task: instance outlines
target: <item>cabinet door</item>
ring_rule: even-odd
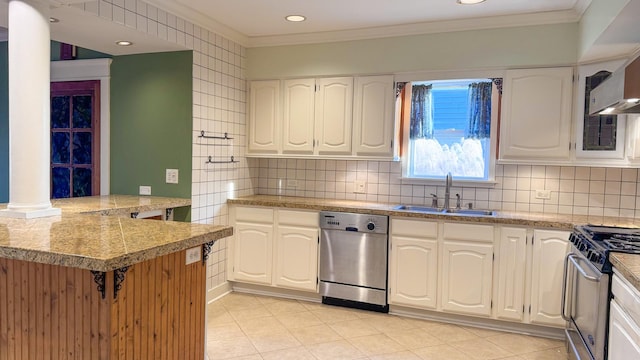
[[[561,318],[561,300],[563,284],[564,259],[569,250],[569,232],[563,231],[539,230],[534,230],[533,245],[531,300],[531,307],[530,322],[538,324],[562,327],[567,323]]]
[[[353,125],[354,129],[354,150],[356,155],[364,155],[392,157],[393,153],[392,145],[394,120],[394,99],[393,76],[370,76],[368,77],[356,77],[355,82],[354,111]]]
[[[626,127],[625,116],[610,115],[600,116],[588,116],[589,106],[589,94],[586,90],[592,90],[596,85],[593,76],[601,72],[612,73],[625,64],[625,59],[584,65],[577,67],[577,82],[574,109],[574,116],[576,120],[576,159],[620,159],[624,158],[625,133]],[[607,160],[608,164],[612,162]]]
[[[391,251],[389,284],[390,290],[389,297],[390,303],[415,307],[436,309],[437,275],[437,239],[423,239],[400,236],[391,236]]]
[[[315,79],[296,79],[294,80],[284,80],[283,134],[282,149],[283,153],[306,154],[312,154],[314,149],[314,113],[315,91]]]
[[[248,149],[250,153],[265,153],[274,154],[279,151],[280,139],[280,81],[275,80],[271,81],[252,81],[250,85],[249,129],[248,140]]]
[[[609,324],[608,355],[608,360],[617,360],[640,359],[640,327],[633,320],[619,305],[616,301],[611,301]]]
[[[524,301],[525,297],[526,249],[527,240],[526,235],[526,229],[518,228],[502,228],[500,237],[497,269],[498,273],[498,277],[496,307],[496,316],[500,319],[522,321],[524,317]]]
[[[235,281],[239,281],[270,285],[272,278],[272,267],[273,225],[252,223],[236,222],[234,226],[234,246],[233,273]]]
[[[493,251],[493,245],[484,243],[448,241],[443,241],[441,278],[442,284],[441,300],[442,310],[465,314],[487,316],[491,315],[491,306]]]
[[[572,85],[573,71],[571,67],[561,68],[512,70],[507,71],[504,80],[504,92],[501,116],[500,143],[500,159],[521,159],[537,161],[554,160],[569,160],[570,154],[570,132],[572,101]]]
[[[284,226],[280,225],[278,228],[278,235],[276,243],[275,274],[274,285],[300,290],[315,291],[317,287],[318,253],[318,228],[314,228],[290,226]]]
[[[353,78],[349,77],[343,78],[331,78],[317,79],[318,89],[316,94],[315,111],[315,138],[317,142],[316,154],[351,154],[352,150],[352,138]]]

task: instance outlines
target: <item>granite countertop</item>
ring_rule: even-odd
[[[133,219],[129,218],[130,213],[186,206],[190,205],[190,199],[137,196],[112,195],[91,197],[54,200],[52,205],[62,209],[62,215],[35,219],[0,218],[0,257],[99,271],[109,271],[167,254],[179,251],[232,235],[232,228],[228,226],[219,226],[168,221]]]
[[[635,254],[615,253],[610,253],[610,259],[614,267],[640,292],[640,255]]]
[[[588,224],[634,227],[640,227],[640,219],[613,217],[537,213],[496,211],[494,216],[474,216],[449,213],[436,213],[393,209],[397,204],[366,202],[351,200],[340,200],[282,196],[264,195],[254,195],[233,199],[229,199],[227,203],[232,204],[256,206],[281,207],[322,211],[350,212],[426,219],[460,221],[493,224],[515,225],[539,228],[551,228],[561,230],[572,230],[575,225]]]
[[[292,208],[325,211],[340,211],[427,219],[460,221],[481,223],[515,225],[539,228],[551,228],[561,230],[572,230],[574,226],[588,224],[628,227],[640,227],[640,219],[613,217],[554,214],[511,212],[496,211],[495,216],[465,216],[452,214],[428,213],[392,209],[399,204],[374,203],[349,200],[339,200],[293,197],[262,195],[256,195],[227,200],[230,204]],[[640,255],[634,254],[612,253],[611,260],[614,266],[640,291]]]

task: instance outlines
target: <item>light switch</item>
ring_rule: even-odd
[[[166,183],[171,184],[178,184],[179,172],[179,170],[177,169],[166,169]]]

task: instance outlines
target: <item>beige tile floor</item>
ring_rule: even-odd
[[[224,359],[245,360],[326,360],[349,359],[380,360],[409,360],[413,359],[444,360],[496,359],[513,360],[567,360],[566,352],[562,341],[428,321],[331,306],[316,303],[236,293],[232,293],[207,306],[207,355],[210,360]]]

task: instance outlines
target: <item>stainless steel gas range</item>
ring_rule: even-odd
[[[640,229],[591,225],[575,226],[570,238],[572,245],[571,250],[565,259],[563,289],[562,314],[567,323],[566,335],[570,359],[587,360],[607,360],[608,323],[609,307],[611,296],[611,285],[612,265],[608,255],[613,252],[640,253]]]

